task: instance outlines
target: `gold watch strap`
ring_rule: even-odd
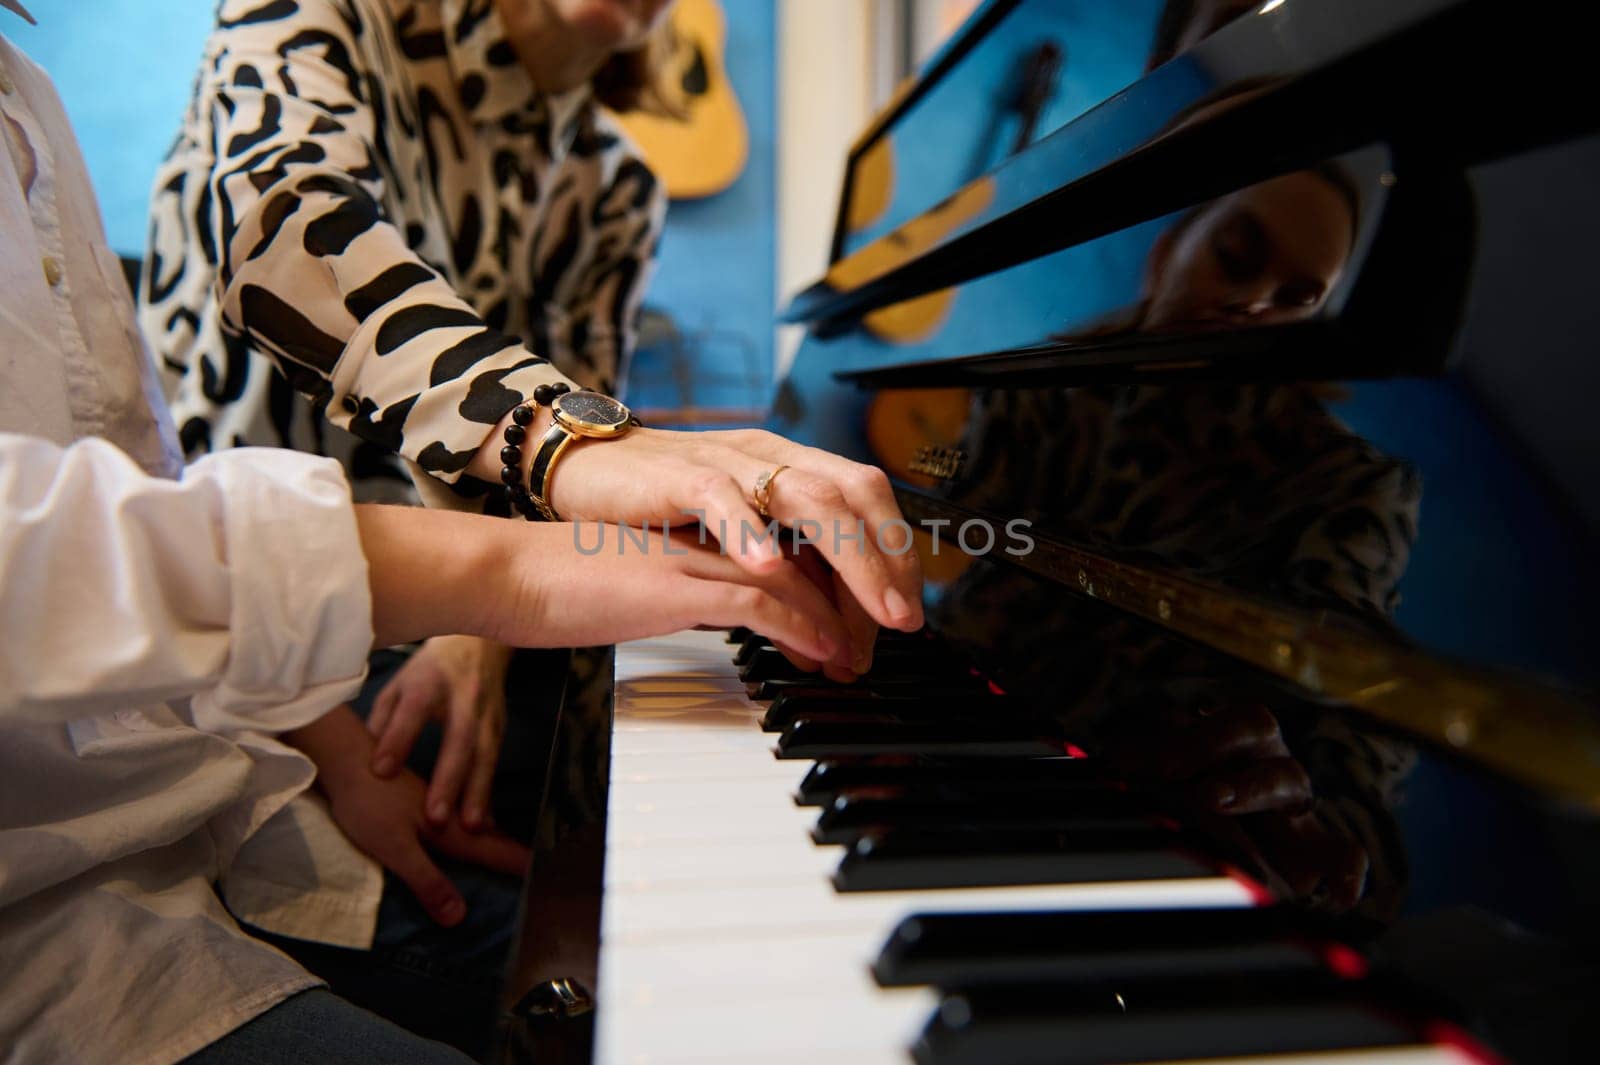
[[[540,441],[529,469],[529,492],[535,506],[545,520],[554,522],[561,520],[549,501],[549,486],[556,463],[565,450],[578,437],[558,422],[550,427]]]

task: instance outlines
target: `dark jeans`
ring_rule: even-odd
[[[402,882],[387,875],[373,947],[367,952],[254,933],[287,953],[329,984],[331,991],[346,1002],[400,1025],[417,1035],[448,1044],[475,1059],[482,1059],[490,1048],[497,1021],[503,976],[513,940],[520,895],[519,880],[470,866],[440,861],[440,867],[455,883],[467,903],[467,917],[450,930],[435,925]]]
[[[312,989],[292,996],[184,1061],[183,1065],[385,1065],[471,1065],[471,1059],[449,1046],[422,1038],[323,989]]]
[[[293,1032],[303,1016],[334,1017],[335,1008],[321,999],[343,1000],[334,1023],[351,1028],[352,1043],[358,1040],[355,1029],[372,1022],[417,1042],[419,1056],[375,1054],[323,1058],[320,1053],[271,1057],[254,1048],[244,1057],[196,1057],[196,1065],[225,1065],[307,1061],[390,1063],[461,1061],[460,1055],[436,1057],[447,1050],[424,1040],[436,1040],[481,1061],[490,1050],[499,1015],[503,979],[515,935],[521,892],[521,879],[436,857],[440,867],[456,884],[467,904],[467,918],[450,930],[435,925],[402,882],[386,873],[374,946],[366,951],[334,947],[255,932],[328,982],[331,992],[304,1003],[315,992],[295,996],[207,1049],[224,1053],[236,1039],[249,1048],[265,1047],[261,1033]],[[518,652],[510,673],[507,723],[491,806],[497,826],[525,843],[531,838],[542,792],[561,677],[566,668],[565,652]],[[384,650],[373,655],[370,677],[354,706],[364,718],[378,692],[405,658]],[[431,724],[417,741],[409,765],[426,779],[438,751],[439,729]],[[249,1031],[278,1012],[287,1010],[287,1019]]]

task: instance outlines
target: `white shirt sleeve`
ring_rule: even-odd
[[[336,462],[279,449],[238,449],[203,458],[177,482],[149,476],[113,445],[91,438],[63,448],[37,438],[0,433],[0,709],[0,720],[59,721],[189,696],[196,726],[212,731],[283,730],[306,724],[359,689],[373,637],[368,572],[344,475]]]

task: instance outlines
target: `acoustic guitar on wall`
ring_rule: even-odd
[[[747,165],[750,134],[725,66],[727,30],[725,15],[717,0],[678,0],[669,16],[672,46],[664,64],[662,92],[667,102],[682,118],[635,111],[617,116],[673,199],[700,199],[715,195],[731,187]]]

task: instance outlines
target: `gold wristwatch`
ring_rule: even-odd
[[[576,438],[615,439],[626,434],[637,422],[628,408],[617,400],[597,392],[582,390],[557,395],[551,404],[554,422],[538,443],[528,475],[529,493],[540,515],[548,521],[561,521],[549,501],[551,479],[558,459]]]

